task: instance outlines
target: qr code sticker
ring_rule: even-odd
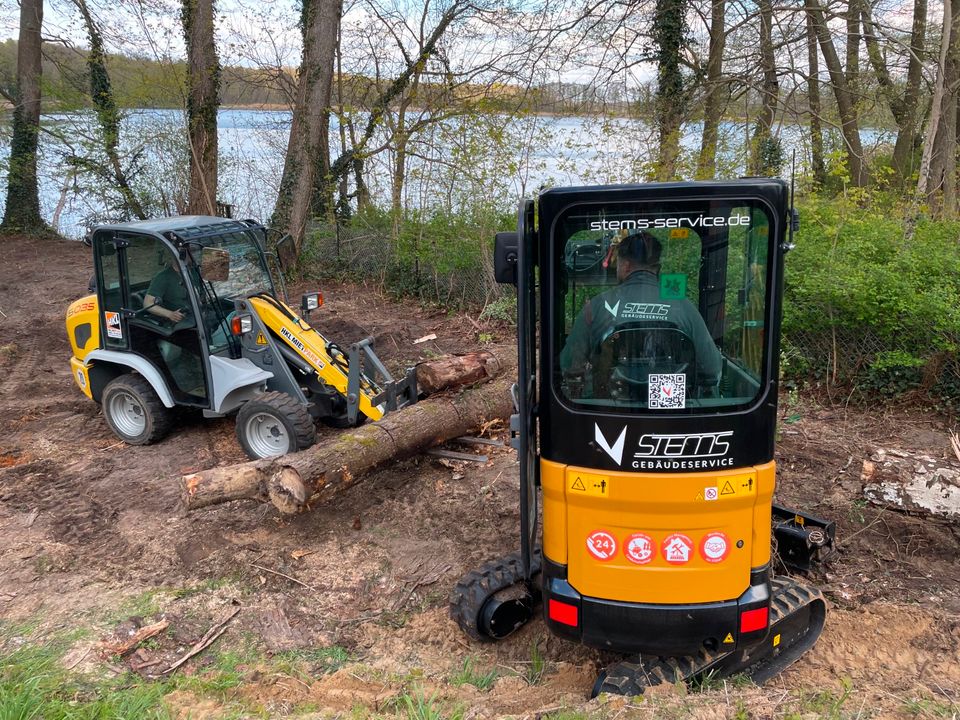
[[[649,374],[648,379],[649,395],[648,393],[648,408],[653,409],[681,409],[685,408],[686,375],[682,374]]]

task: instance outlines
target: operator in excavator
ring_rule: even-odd
[[[617,286],[594,297],[583,306],[560,353],[560,366],[565,378],[583,377],[601,345],[612,333],[628,324],[649,323],[674,327],[690,339],[695,350],[697,374],[696,382],[703,388],[716,388],[722,369],[721,355],[700,314],[688,298],[662,300],[659,281],[662,244],[650,232],[640,231],[623,238],[616,247]]]

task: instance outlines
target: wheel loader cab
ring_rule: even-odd
[[[92,237],[100,309],[100,332],[105,349],[136,353],[160,372],[175,404],[214,410],[211,388],[211,357],[238,358],[241,350],[228,325],[236,300],[260,292],[274,292],[272,279],[252,230],[236,222],[211,222],[211,218],[178,218],[174,221],[151,221],[98,229]]]

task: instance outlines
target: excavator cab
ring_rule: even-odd
[[[647,685],[696,678],[699,674],[745,672],[761,683],[813,646],[824,624],[825,606],[820,592],[801,581],[777,576],[772,546],[781,540],[792,549],[780,564],[805,569],[832,549],[835,528],[831,522],[773,505],[779,345],[784,256],[795,220],[785,182],[771,179],[550,189],[521,205],[517,232],[498,234],[495,255],[498,280],[517,284],[519,376],[512,428],[520,460],[521,551],[465,575],[451,597],[451,615],[470,636],[483,641],[505,637],[530,618],[539,603],[547,626],[561,637],[628,656],[602,674],[593,690],[637,694]]]
[[[315,420],[346,428],[417,401],[415,370],[395,381],[376,355],[369,337],[342,350],[309,324],[305,318],[323,302],[318,292],[303,295],[299,314],[287,304],[280,265],[290,240],[283,239],[268,249],[266,229],[255,222],[202,216],[183,216],[98,227],[90,237],[95,273],[92,294],[72,303],[67,312],[66,327],[73,351],[71,366],[76,384],[91,400],[101,403],[108,426],[123,442],[146,445],[161,439],[171,426],[171,409],[178,406],[193,407],[212,417],[237,413],[237,437],[248,456],[255,459],[301,450],[315,442]]]

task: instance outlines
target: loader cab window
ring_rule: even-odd
[[[149,359],[164,376],[177,403],[204,407],[208,404],[205,367],[197,326],[195,307],[177,253],[164,242],[152,235],[131,236],[125,249],[129,303],[133,314],[128,321],[131,350]]]
[[[704,200],[700,201],[644,202],[573,206],[559,216],[553,230],[553,257],[556,265],[553,376],[558,395],[572,405],[619,412],[670,413],[750,406],[757,398],[764,383],[766,325],[769,321],[768,245],[773,234],[772,220],[761,202]]]

